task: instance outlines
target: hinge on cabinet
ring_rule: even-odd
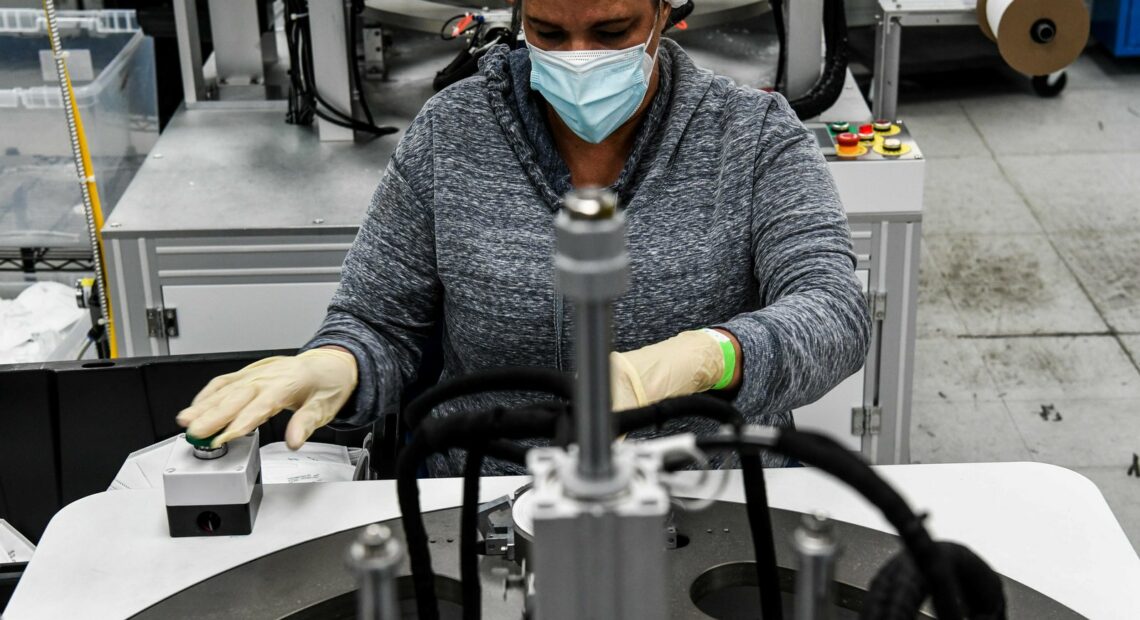
[[[851,428],[852,434],[857,436],[876,435],[880,433],[881,427],[881,408],[877,406],[870,407],[856,407],[852,409],[852,424]]]
[[[148,336],[156,338],[170,338],[179,336],[177,312],[175,308],[171,308],[155,307],[157,308],[146,308],[146,316],[148,331]]]
[[[867,293],[867,301],[872,319],[876,321],[882,321],[886,319],[887,299],[887,292],[871,291]]]

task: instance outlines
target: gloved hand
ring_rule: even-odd
[[[669,398],[694,394],[711,389],[721,381],[725,371],[725,358],[719,341],[705,330],[685,331],[667,340],[625,353],[610,353],[612,408],[616,411],[641,407]]]
[[[295,412],[286,429],[286,444],[292,449],[299,449],[316,429],[329,423],[348,400],[357,385],[358,377],[355,357],[348,352],[330,348],[318,348],[293,356],[279,356],[262,359],[236,372],[215,378],[197,395],[191,405],[178,414],[177,421],[192,436],[205,438],[225,429],[212,443],[215,447],[251,432],[271,417],[287,408]]]

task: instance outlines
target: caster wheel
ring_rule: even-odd
[[[1065,87],[1067,83],[1067,76],[1064,71],[1049,75],[1032,77],[1031,83],[1034,91],[1038,96],[1046,98],[1057,96]]]

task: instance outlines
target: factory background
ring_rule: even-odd
[[[110,489],[159,488],[143,452],[183,432],[173,418],[209,379],[271,354],[292,354],[318,327],[365,208],[404,129],[441,86],[455,54],[501,36],[511,26],[507,1],[479,8],[457,0],[336,2],[334,25],[312,24],[308,64],[316,76],[298,83],[286,64],[297,51],[287,16],[294,2],[263,2],[219,20],[229,1],[72,0],[59,2],[64,48],[90,43],[90,51],[67,58],[97,183],[98,221],[75,180],[76,159],[53,64],[37,0],[0,0],[0,546],[14,560],[9,574],[0,554],[0,610],[5,606],[54,515],[71,503]],[[696,0],[694,13],[669,33],[698,63],[750,86],[783,92],[819,141],[849,215],[860,278],[874,323],[867,365],[819,400],[794,411],[798,428],[826,433],[874,466],[1039,463],[1072,470],[1095,484],[1135,554],[1140,547],[1140,151],[1140,2],[1126,0],[1056,1],[1033,25],[1058,20],[1041,44],[1071,48],[1047,58],[993,27],[1033,2],[989,0],[993,21],[974,0],[846,0],[843,28],[844,65],[829,81],[836,26],[832,0],[811,0],[807,27],[793,0],[775,3],[785,27],[778,28],[768,1]],[[396,478],[396,454],[411,433],[392,417],[363,432],[320,430],[313,440],[354,450],[338,475]],[[279,473],[289,454],[262,446],[263,474]],[[261,444],[284,440],[286,415],[261,427]],[[429,355],[425,366],[438,375],[440,359]],[[1084,18],[1078,37],[1065,27]],[[98,327],[107,306],[114,323]]]

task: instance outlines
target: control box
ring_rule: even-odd
[[[922,159],[922,155],[902,120],[877,120],[869,123],[860,123],[843,121],[808,125],[827,160],[830,162],[839,161],[910,161]]]
[[[238,438],[216,449],[186,441],[175,441],[163,472],[163,485],[170,537],[234,535],[246,535],[252,532],[262,495],[262,487],[258,430]]]

